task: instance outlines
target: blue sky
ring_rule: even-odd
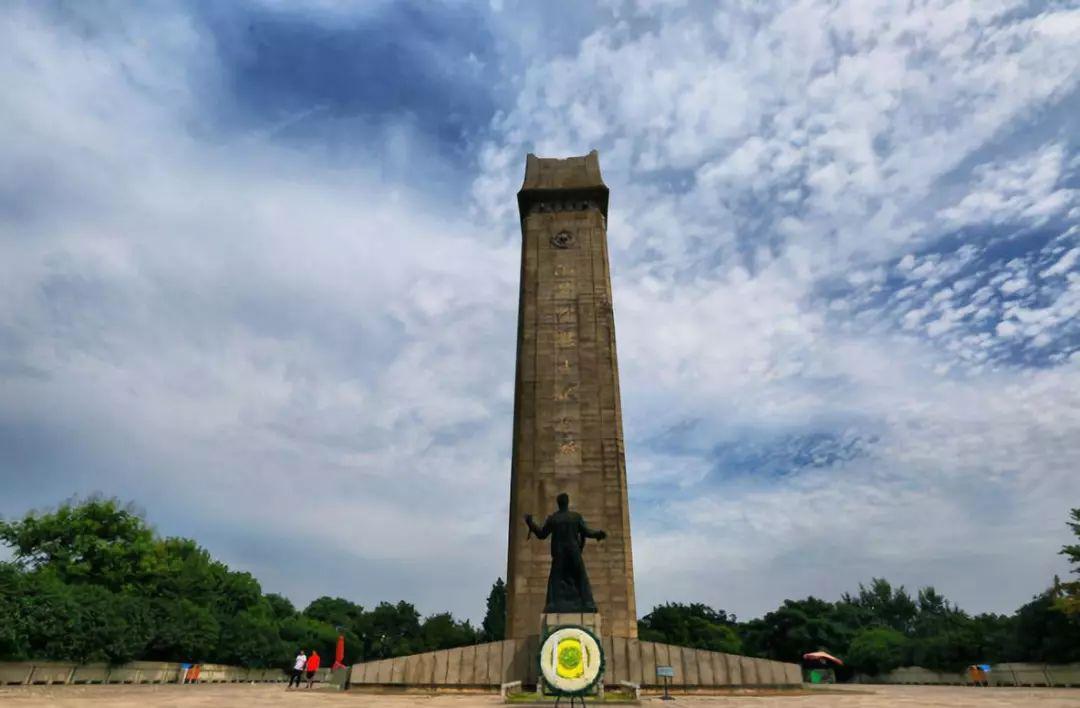
[[[1064,571],[1065,514],[1080,498],[1080,9],[1068,2],[767,2],[421,3],[250,0],[236,3],[12,3],[0,13],[0,151],[0,515],[15,515],[93,491],[135,501],[163,533],[196,537],[216,555],[301,604],[324,593],[372,604],[385,599],[480,618],[489,583],[504,573],[519,245],[515,198],[528,152],[561,157],[598,149],[611,194],[610,231],[639,608],[667,600],[700,601],[751,618],[794,596],[836,597],[875,575],[914,587],[930,584],[970,610],[1011,611]]]

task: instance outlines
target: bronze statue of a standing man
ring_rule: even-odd
[[[558,511],[547,517],[543,527],[537,526],[531,515],[525,515],[525,521],[532,533],[542,540],[551,535],[551,551],[552,563],[548,581],[544,613],[597,612],[582,556],[587,537],[602,541],[606,536],[605,531],[589,529],[581,515],[568,509],[570,499],[565,492],[557,496]]]

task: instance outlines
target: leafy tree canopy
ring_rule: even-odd
[[[844,652],[860,625],[860,615],[851,608],[810,597],[803,600],[786,600],[780,608],[744,625],[744,635],[747,646],[755,653],[765,657],[788,661],[800,661],[803,654],[812,651],[823,650],[832,653]]]
[[[0,520],[0,541],[12,548],[15,562],[0,563],[0,659],[43,659],[122,662],[133,659],[207,661],[253,666],[289,666],[297,648],[315,649],[328,658],[333,656],[340,626],[346,639],[346,662],[477,642],[477,633],[468,622],[460,623],[448,615],[434,615],[421,627],[417,611],[407,603],[383,603],[370,612],[343,598],[320,597],[299,614],[289,600],[277,594],[264,594],[258,581],[247,572],[232,571],[191,539],[158,536],[137,510],[114,499],[91,498],[62,504],[52,512],[30,513],[17,520]]]
[[[1058,609],[1072,616],[1080,616],[1080,581],[1075,581],[1060,584],[1060,594],[1055,604]],[[1080,508],[1073,508],[1070,512],[1070,520],[1067,524],[1078,539],[1077,543],[1066,545],[1061,549],[1060,553],[1068,558],[1073,567],[1072,572],[1080,575]]]
[[[483,635],[487,641],[498,641],[505,638],[507,602],[507,588],[501,577],[496,579],[486,601],[486,610],[482,625]]]
[[[0,541],[13,549],[13,562],[0,562],[0,659],[42,659],[122,662],[134,659],[217,662],[254,666],[289,666],[297,649],[316,650],[330,661],[340,631],[346,638],[346,662],[404,655],[504,638],[506,625],[506,584],[498,578],[489,592],[481,628],[443,612],[424,617],[410,602],[383,602],[368,610],[345,598],[320,596],[299,613],[289,599],[263,590],[251,574],[232,570],[191,539],[158,536],[137,510],[114,499],[92,498],[64,503],[50,512],[30,513],[17,520],[0,520]],[[731,614],[700,603],[658,605],[638,622],[641,639],[796,662],[807,652],[823,649],[845,660],[850,670],[878,674],[905,663],[954,672],[971,663],[1014,661],[1065,663],[1080,661],[1080,582],[1058,582],[1011,615],[969,615],[932,587],[920,588],[915,596],[879,577],[835,603],[813,597],[786,601],[763,617],[740,623]],[[1061,549],[1080,572],[1080,542]],[[1069,525],[1080,539],[1080,509],[1072,509]]]
[[[735,629],[735,618],[722,610],[717,610],[700,603],[682,604],[678,602],[655,606],[652,611],[638,622],[639,635],[642,639],[697,648],[733,653],[742,653],[742,643]]]
[[[861,630],[853,639],[847,653],[847,661],[853,668],[870,675],[885,673],[903,665],[909,663],[909,640],[900,631],[887,627],[874,627]]]
[[[904,633],[912,631],[919,609],[916,603],[902,586],[895,588],[885,579],[873,578],[869,587],[860,584],[857,596],[843,595],[843,601],[863,611],[865,615],[873,624],[891,628],[899,632]]]

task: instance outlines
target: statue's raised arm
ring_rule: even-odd
[[[536,535],[538,539],[542,540],[548,537],[551,532],[550,525],[546,520],[543,527],[537,525],[533,519],[532,514],[525,514],[525,521],[531,533]]]

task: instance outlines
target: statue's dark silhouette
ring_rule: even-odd
[[[547,518],[543,526],[538,526],[530,515],[525,515],[525,521],[532,533],[542,540],[550,535],[552,564],[548,580],[545,613],[583,612],[597,612],[582,556],[587,537],[602,541],[606,536],[605,531],[589,529],[581,515],[568,509],[569,499],[568,494],[562,493],[557,496],[558,510]]]

